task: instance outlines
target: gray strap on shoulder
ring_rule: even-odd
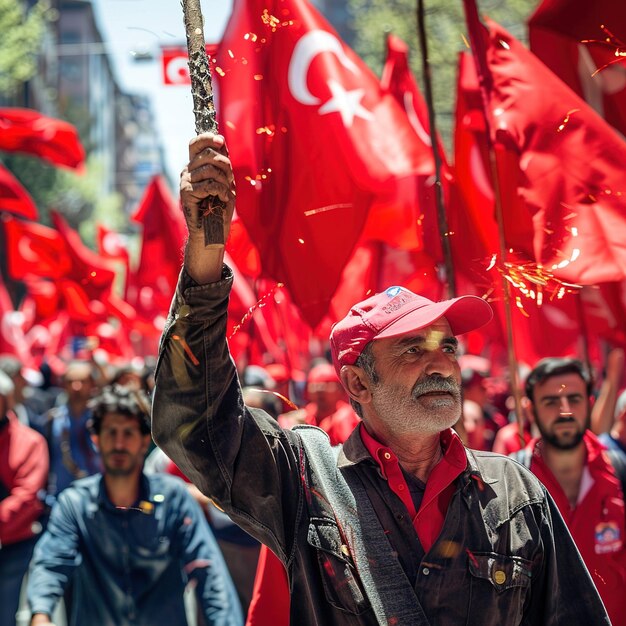
[[[363,484],[357,473],[351,467],[339,472],[336,463],[336,455],[332,453],[327,435],[317,428],[302,426],[294,429],[300,437],[310,465],[315,468],[315,477],[332,508],[338,524],[343,532],[359,575],[378,622],[382,626],[392,623],[408,626],[431,626],[416,594],[390,545]]]

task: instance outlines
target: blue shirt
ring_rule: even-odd
[[[78,417],[70,416],[68,406],[62,405],[52,410],[50,414],[50,423],[42,425],[39,429],[48,441],[50,456],[50,470],[48,486],[48,492],[49,496],[55,496],[71,484],[74,480],[98,473],[102,469],[99,454],[92,441],[88,427],[88,423],[92,416],[91,410],[87,409]],[[69,454],[62,451],[66,441],[69,446]]]
[[[35,548],[28,584],[28,600],[32,613],[52,614],[70,576],[75,573],[70,626],[183,626],[187,624],[182,593],[189,578],[195,579],[198,605],[208,626],[241,626],[243,619],[237,595],[222,556],[201,509],[180,479],[164,475],[142,476],[139,499],[135,506],[127,509],[116,508],[108,497],[102,475],[98,474],[78,481],[59,495],[46,530]]]

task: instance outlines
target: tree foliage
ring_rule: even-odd
[[[1,161],[16,177],[33,198],[40,214],[39,222],[50,225],[49,209],[55,209],[64,215],[72,227],[78,229],[86,242],[93,246],[95,235],[95,220],[98,219],[111,228],[121,229],[127,222],[122,210],[122,200],[119,194],[102,195],[100,182],[102,175],[102,164],[93,156],[89,157],[83,174],[49,165],[37,158],[14,153],[4,153]]]
[[[0,0],[0,62],[0,92],[3,96],[10,97],[19,91],[23,84],[35,75],[37,68],[37,55],[39,51],[38,47],[45,29],[47,21],[54,18],[54,13],[51,9],[47,0],[39,0],[29,11],[25,7],[26,3],[20,0]]]
[[[466,28],[461,0],[425,0],[425,17],[429,58],[431,69],[431,78],[438,128],[446,145],[450,147],[454,116],[457,60],[458,53],[466,48]],[[351,29],[354,35],[351,45],[379,76],[384,62],[386,34],[391,32],[403,39],[411,49],[411,66],[423,90],[422,63],[417,35],[417,0],[394,0],[393,4],[386,0],[346,0],[351,17]],[[486,0],[479,3],[479,11],[501,24],[520,40],[526,41],[526,20],[536,5],[537,0]]]

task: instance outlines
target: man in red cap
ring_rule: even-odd
[[[153,408],[153,437],[184,473],[237,523],[271,549],[286,567],[291,595],[290,623],[301,625],[372,625],[425,626],[429,624],[534,625],[609,624],[602,602],[551,498],[533,475],[508,457],[466,450],[451,428],[461,415],[461,397],[456,335],[483,326],[492,316],[490,305],[477,297],[463,297],[436,303],[397,286],[356,305],[331,333],[332,362],[352,404],[362,420],[342,448],[332,447],[324,431],[308,424],[285,430],[262,410],[246,408],[226,340],[227,305],[233,274],[223,263],[224,244],[205,243],[201,217],[207,197],[216,196],[224,203],[224,236],[228,233],[234,205],[233,174],[222,137],[203,133],[190,142],[190,162],[181,177],[181,199],[189,233],[183,269],[163,338]]]
[[[281,415],[278,419],[280,425],[285,428],[290,428],[298,424],[306,424],[318,426],[328,434],[332,445],[342,444],[349,436],[360,419],[348,403],[346,393],[333,366],[329,363],[318,363],[309,370],[306,381],[306,397],[308,401],[305,407]]]

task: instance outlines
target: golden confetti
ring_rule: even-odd
[[[580,111],[580,109],[572,109],[567,113],[565,118],[563,122],[561,123],[557,129],[557,132],[562,132],[566,126],[569,122],[572,114]]]
[[[247,40],[249,40],[253,42],[256,42],[258,37],[257,36],[255,33],[249,32],[244,35],[244,39]]]
[[[615,58],[601,67],[595,70],[591,75],[593,77],[611,65],[621,61],[626,55],[626,45],[609,30],[605,25],[601,25],[600,28],[605,34],[604,40],[581,40],[581,43],[588,44],[595,44],[601,46],[608,47],[613,49],[613,54]]]
[[[269,291],[265,294],[251,307],[248,310],[244,315],[238,324],[234,325],[233,330],[228,338],[230,340],[252,316],[257,309],[263,308],[266,304],[268,299],[273,296],[277,289],[281,289],[284,287],[284,283],[279,282]]]

